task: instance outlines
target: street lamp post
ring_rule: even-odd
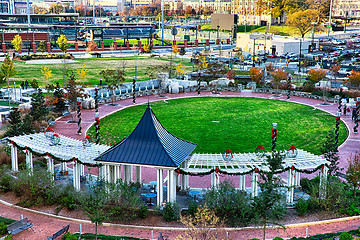
[[[217,26],[217,39],[219,39],[219,30],[220,26],[218,24]]]
[[[328,33],[328,38],[330,36],[331,26],[332,12],[333,0],[331,0],[330,3],[329,18]]]
[[[162,46],[164,46],[164,4],[163,0],[161,2],[161,7],[162,21]]]
[[[312,39],[312,43],[311,48],[313,52],[314,49],[314,41],[315,27],[317,23],[318,22],[313,22],[312,25],[313,23],[313,28]]]
[[[255,40],[254,38],[253,49],[253,59],[252,66],[255,67]]]

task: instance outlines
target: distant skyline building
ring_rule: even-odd
[[[238,24],[241,25],[264,25],[265,22],[267,22],[271,21],[271,15],[263,15],[265,14],[259,15],[257,13],[257,7],[256,0],[233,0],[233,4],[232,13],[234,14],[238,14],[239,18],[238,19]]]

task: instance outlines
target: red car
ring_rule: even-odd
[[[276,58],[278,56],[275,54],[268,54],[267,57],[270,58]]]

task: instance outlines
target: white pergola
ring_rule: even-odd
[[[84,164],[94,165],[98,164],[93,160],[110,147],[108,146],[95,144],[93,143],[85,143],[81,141],[50,132],[51,133],[39,133],[17,136],[8,138],[11,149],[12,171],[17,172],[18,170],[18,147],[24,151],[26,156],[26,167],[32,171],[33,167],[33,154],[44,155],[47,160],[48,172],[54,173],[54,158],[58,158],[61,162],[61,170],[66,171],[66,162],[73,161],[74,165],[73,170],[73,182],[75,190],[80,190],[80,176],[84,174]],[[51,140],[55,137],[60,140],[56,145],[56,141]]]
[[[255,154],[257,153],[232,153],[232,160],[226,160],[222,154],[193,154],[189,160],[183,163],[183,170],[190,173],[205,173],[217,168],[230,174],[242,173],[246,173],[250,172],[252,175],[252,179],[251,196],[257,196],[258,192],[258,175],[253,169],[258,169],[264,171],[270,171],[266,164],[266,156],[272,153]],[[328,171],[326,166],[331,163],[319,156],[315,155],[303,150],[297,150],[297,156],[290,154],[285,157],[283,168],[289,168],[286,181],[288,186],[287,197],[287,203],[293,203],[294,195],[294,187],[299,186],[300,184],[300,174],[299,170],[312,170],[321,166],[324,166],[320,173],[321,175],[320,179],[321,179],[320,183],[323,187],[323,181],[326,180],[327,171]],[[211,185],[215,187],[219,185],[220,179],[214,171],[211,175]],[[245,190],[245,175],[239,175],[240,179],[240,183],[239,190]],[[185,189],[188,187],[188,178],[182,178],[182,188]]]

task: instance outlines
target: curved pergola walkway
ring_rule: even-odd
[[[19,219],[21,215],[32,220],[34,224],[34,232],[30,230],[25,231],[16,235],[14,239],[45,239],[64,226],[70,223],[70,231],[75,232],[79,231],[79,224],[82,224],[83,232],[94,232],[94,226],[87,221],[60,218],[56,216],[45,215],[17,207],[12,206],[0,201],[0,216],[15,219]],[[271,239],[277,236],[285,238],[290,238],[294,236],[305,236],[306,232],[306,228],[309,228],[309,234],[313,235],[328,232],[348,231],[357,228],[360,224],[360,217],[353,217],[327,221],[292,225],[287,227],[286,231],[279,229],[271,229],[267,230],[267,238]],[[339,151],[341,167],[346,167],[349,156],[356,153],[360,152],[360,136],[351,132],[354,124],[351,120],[351,116],[344,116],[342,119],[350,130],[349,138],[340,146]],[[106,224],[99,226],[99,233],[119,236],[123,235],[150,239],[151,227],[147,228],[139,228],[135,226],[126,226]],[[84,135],[81,136],[77,135],[77,125],[65,123],[72,117],[68,116],[61,119],[55,124],[54,129],[57,132],[72,138],[83,139]],[[299,103],[315,107],[333,114],[337,112],[337,104],[327,105],[320,105],[321,101],[317,100],[298,97],[291,97],[290,102]],[[231,239],[240,239],[261,238],[262,234],[262,230],[245,228],[246,229],[229,229],[229,235]],[[100,118],[129,106],[132,106],[132,99],[117,101],[118,106],[113,106],[105,104],[99,107]],[[167,93],[166,97],[153,96],[136,98],[137,104],[141,104],[154,101],[169,99],[199,96],[195,93],[186,93],[173,95]],[[226,92],[219,96],[236,97],[249,97],[275,99],[286,101],[286,96],[275,98],[270,94],[242,92]],[[83,129],[87,129],[94,122],[94,110],[82,110],[82,125]],[[159,231],[173,239],[181,233],[180,229],[165,228],[159,229],[154,226],[154,237],[159,235]],[[143,170],[143,178],[147,179],[151,179],[152,172],[148,174]],[[200,96],[218,96],[207,92],[202,92]]]

